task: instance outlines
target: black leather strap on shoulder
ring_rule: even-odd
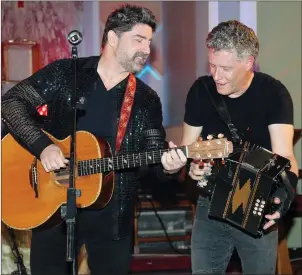
[[[205,87],[208,94],[211,100],[213,105],[216,109],[223,121],[227,126],[231,133],[233,138],[233,140],[238,142],[240,141],[240,137],[237,129],[232,122],[226,105],[223,99],[219,93],[217,92],[216,87],[213,80],[210,76],[205,76],[200,78],[200,79]]]

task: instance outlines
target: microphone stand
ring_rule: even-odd
[[[73,113],[71,134],[70,153],[70,159],[69,166],[70,170],[69,179],[69,186],[67,190],[67,200],[66,209],[62,211],[62,216],[66,219],[67,231],[67,250],[66,261],[72,263],[72,273],[73,275],[77,274],[76,257],[75,252],[75,228],[77,211],[76,204],[76,197],[80,195],[80,190],[76,190],[75,182],[76,172],[75,173],[76,165],[76,141],[77,119],[77,68],[77,64],[78,54],[76,46],[80,44],[82,40],[82,34],[77,31],[73,31],[68,34],[68,40],[72,47],[72,66],[74,71],[73,92],[71,96],[71,104]]]

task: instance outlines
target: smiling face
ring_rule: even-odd
[[[231,51],[224,50],[216,51],[211,48],[208,51],[208,57],[210,69],[210,72],[216,84],[216,87],[219,94],[231,96],[241,93],[247,82],[250,76],[251,70],[253,67],[254,58],[252,56],[244,57],[239,59],[235,50]]]
[[[140,71],[144,66],[150,53],[150,45],[153,33],[152,28],[148,25],[142,24],[138,24],[133,27],[131,31],[123,32],[118,37],[112,30],[108,34],[109,40],[113,37],[116,41],[114,48],[114,52],[118,63],[122,66],[124,70],[132,73],[136,73]]]

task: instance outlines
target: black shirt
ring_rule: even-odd
[[[271,144],[268,126],[272,124],[293,124],[293,105],[291,97],[287,89],[281,82],[266,74],[258,72],[256,72],[250,86],[245,93],[237,98],[231,98],[227,96],[222,96],[226,104],[231,117],[232,122],[239,131],[244,134],[244,139],[248,140],[253,143],[261,146],[271,151]],[[217,134],[221,133],[230,138],[231,136],[227,127],[223,122],[212,103],[201,81],[197,79],[192,86],[187,96],[184,122],[192,126],[202,126],[202,136],[205,140],[208,134]]]
[[[92,87],[91,91],[88,94],[86,103],[83,111],[80,111],[78,117],[77,130],[84,130],[89,132],[96,136],[108,141],[114,154],[115,144],[117,132],[117,119],[118,115],[117,104],[117,90],[120,89],[123,91],[125,91],[128,79],[128,77],[109,90],[106,89],[103,82],[100,77],[99,77]]]
[[[99,77],[92,87],[87,96],[87,101],[83,110],[80,111],[77,120],[77,130],[82,130],[90,132],[95,136],[103,139],[109,143],[113,154],[115,150],[115,145],[118,127],[117,122],[118,113],[117,100],[117,91],[120,89],[125,92],[128,80],[128,77],[109,90],[107,90],[101,78]],[[102,221],[107,217],[112,217],[113,200],[110,200],[109,204],[102,210],[103,215]],[[105,220],[109,231],[113,225],[113,220],[109,218]],[[82,218],[87,220],[92,219],[90,215]],[[110,222],[112,226],[108,226]]]

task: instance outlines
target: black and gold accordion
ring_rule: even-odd
[[[211,203],[209,211],[209,217],[223,220],[241,229],[248,234],[255,236],[259,236],[263,234],[262,228],[266,220],[264,215],[275,212],[272,195],[276,189],[286,184],[285,172],[290,166],[289,160],[259,146],[256,146],[248,142],[243,142],[240,147],[236,149],[232,155],[226,160],[224,165],[220,165],[214,176],[214,181],[210,181],[207,187],[211,195]]]

